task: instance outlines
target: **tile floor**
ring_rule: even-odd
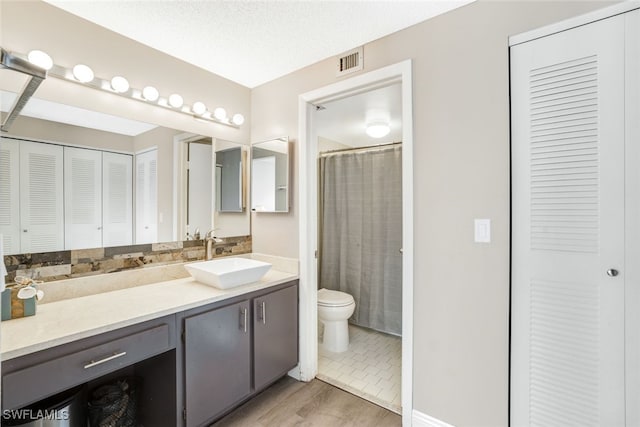
[[[319,371],[317,378],[343,389],[397,413],[401,413],[401,338],[349,324],[350,343],[348,351],[341,353],[335,353],[324,350],[319,345]]]

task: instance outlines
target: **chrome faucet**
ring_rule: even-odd
[[[205,242],[206,249],[205,256],[205,260],[211,260],[213,257],[213,243],[222,243],[223,239],[218,238],[213,235],[214,231],[218,229],[216,228],[210,230],[206,233],[204,238]]]

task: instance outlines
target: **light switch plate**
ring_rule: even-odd
[[[491,219],[474,219],[474,238],[475,242],[480,243],[491,243]]]

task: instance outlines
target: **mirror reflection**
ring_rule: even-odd
[[[32,97],[7,132],[3,132],[0,144],[0,206],[9,219],[0,223],[0,231],[4,236],[4,254],[53,251],[184,240],[186,233],[181,232],[181,212],[195,226],[189,228],[192,238],[197,226],[202,237],[211,228],[220,229],[220,237],[248,235],[250,231],[249,216],[235,211],[218,215],[215,211],[215,159],[212,152],[216,139],[60,104]],[[180,183],[179,175],[188,169],[186,161],[198,159],[205,166],[199,171],[190,170],[189,187],[184,191],[174,183]],[[1,109],[4,114],[11,106],[16,94],[0,91]],[[182,142],[188,150],[183,163],[178,147]],[[227,227],[225,215],[235,214]],[[208,150],[208,154],[201,155],[201,149]]]
[[[251,180],[251,206],[253,211],[260,212],[288,212],[289,208],[289,144],[287,136],[252,145]]]
[[[219,213],[232,212],[241,212],[245,209],[244,178],[245,160],[244,155],[245,153],[240,146],[225,148],[218,148],[227,145],[221,141],[217,144],[216,153],[216,208]]]

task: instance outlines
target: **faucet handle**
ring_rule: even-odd
[[[213,235],[214,231],[218,230],[218,228],[214,228],[207,231],[207,233],[205,235],[205,240],[209,239],[213,239],[215,236]]]

